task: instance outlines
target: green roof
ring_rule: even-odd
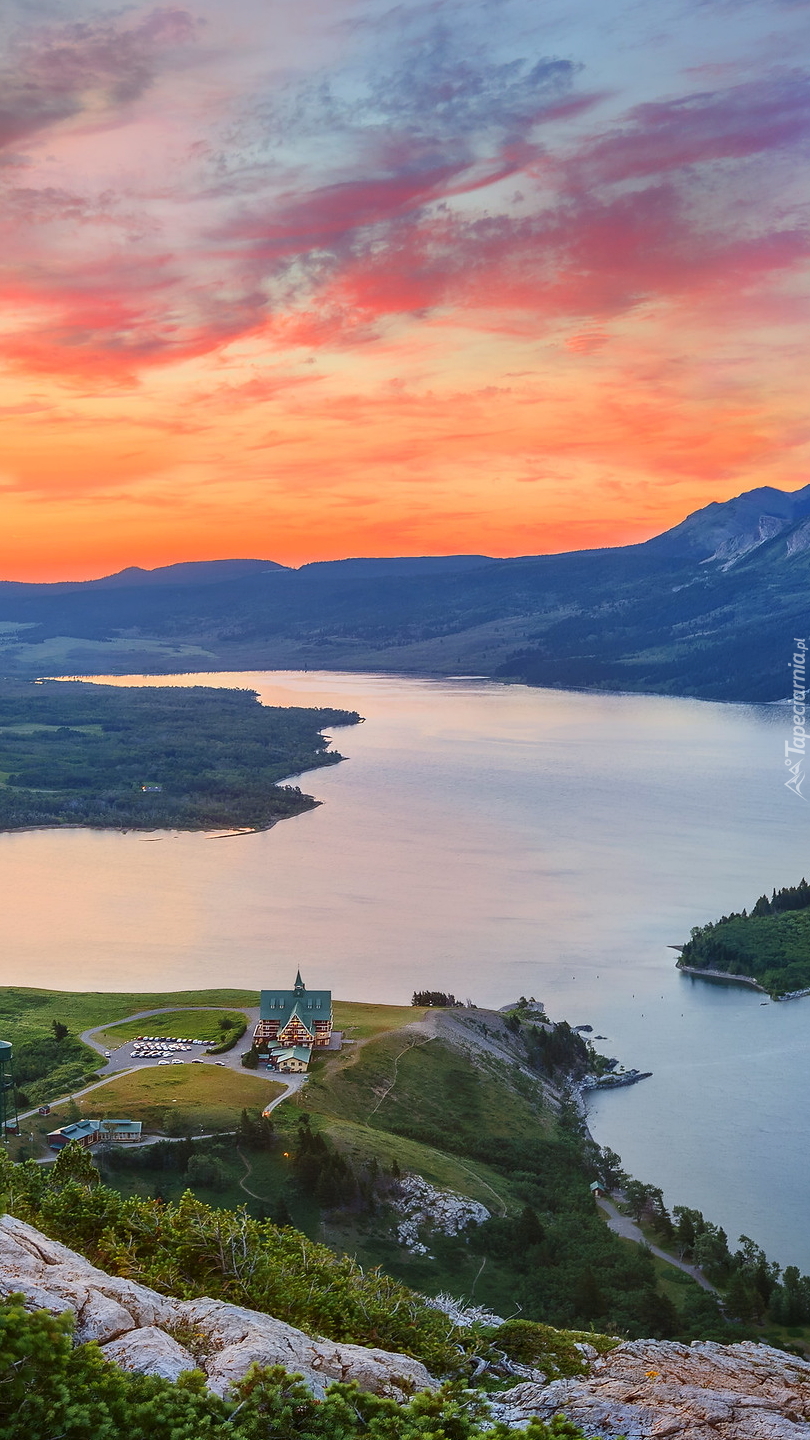
[[[277,1061],[292,1058],[307,1063],[311,1060],[312,1047],[306,1046],[295,1046],[291,1047],[273,1046],[270,1050],[270,1055]]]
[[[282,1030],[295,1012],[312,1034],[312,1026],[316,1020],[328,1021],[331,1017],[332,1009],[331,991],[327,990],[308,991],[301,978],[299,970],[292,990],[262,990],[260,1000],[260,1017],[262,1021],[277,1021]]]

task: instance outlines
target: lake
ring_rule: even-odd
[[[348,763],[306,775],[300,783],[324,804],[263,834],[225,837],[57,830],[0,835],[5,937],[2,982],[67,989],[127,990],[284,984],[300,964],[307,982],[331,987],[340,998],[407,1003],[414,988],[437,988],[497,1008],[522,994],[543,1000],[553,1018],[594,1025],[599,1049],[654,1076],[630,1089],[591,1097],[589,1123],[596,1139],[615,1148],[636,1177],[663,1187],[668,1203],[695,1206],[736,1236],[749,1233],[776,1259],[810,1270],[807,1155],[810,1149],[810,999],[765,1005],[757,992],[684,977],[675,970],[675,950],[695,925],[750,904],[763,892],[798,882],[808,865],[806,803],[784,788],[783,745],[788,723],[782,707],[727,706],[680,699],[569,693],[467,679],[439,681],[372,675],[276,673],[97,679],[118,683],[241,685],[256,689],[266,703],[327,705],[359,710],[366,723],[333,734]]]

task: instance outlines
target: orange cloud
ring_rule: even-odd
[[[705,502],[763,482],[793,487],[803,482],[806,221],[795,191],[796,158],[810,131],[810,79],[794,67],[758,61],[768,7],[749,6],[750,61],[727,64],[696,6],[694,47],[708,46],[702,67],[675,74],[654,38],[642,42],[657,82],[574,57],[587,47],[573,22],[564,58],[546,55],[536,13],[524,0],[504,0],[497,42],[462,0],[450,26],[435,6],[377,15],[370,0],[353,0],[352,23],[334,25],[331,6],[270,31],[266,12],[247,0],[129,11],[65,0],[61,24],[20,25],[0,101],[0,418],[0,508],[10,540],[0,555],[0,575],[52,576],[240,552],[291,561],[373,551],[550,550],[643,538]],[[609,9],[618,36],[627,19]]]

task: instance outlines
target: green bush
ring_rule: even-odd
[[[362,1392],[355,1385],[333,1384],[322,1401],[316,1401],[298,1378],[277,1367],[264,1370],[254,1367],[226,1400],[208,1392],[201,1371],[189,1371],[176,1382],[124,1372],[105,1360],[96,1344],[72,1345],[73,1316],[26,1312],[21,1297],[14,1296],[0,1306],[0,1432],[4,1440],[163,1440],[361,1440],[483,1440],[484,1402],[452,1386],[434,1393],[420,1392],[403,1405]],[[522,1433],[528,1440],[582,1440],[582,1431],[559,1417],[549,1425],[533,1420]],[[516,1432],[498,1426],[486,1432],[490,1440],[515,1440]]]
[[[101,1183],[89,1154],[74,1143],[65,1147],[52,1168],[29,1162],[16,1166],[0,1151],[0,1187],[10,1211],[83,1254],[111,1273],[124,1274],[166,1293],[185,1298],[209,1295],[272,1314],[309,1332],[337,1340],[377,1346],[416,1357],[435,1374],[451,1374],[463,1367],[462,1337],[445,1315],[427,1305],[423,1298],[376,1269],[366,1272],[349,1257],[337,1255],[291,1228],[252,1219],[245,1212],[211,1208],[187,1191],[177,1205],[134,1196],[127,1199]]]
[[[212,1055],[216,1055],[225,1053],[231,1050],[244,1035],[247,1029],[247,1021],[245,1021],[232,1030],[230,1028],[226,1033],[226,1038],[218,1045],[207,1049],[205,1054]]]
[[[619,1343],[618,1338],[584,1332],[561,1331],[544,1324],[518,1319],[505,1321],[491,1337],[492,1344],[510,1359],[542,1371],[551,1379],[586,1373],[588,1367],[581,1351],[577,1349],[577,1342],[585,1342],[605,1354]]]

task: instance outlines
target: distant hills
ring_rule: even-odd
[[[639,545],[561,554],[498,559],[478,555],[354,559],[313,563],[296,570],[263,559],[190,562],[148,571],[134,567],[96,581],[50,584],[0,583],[0,670],[9,675],[196,671],[271,668],[367,669],[438,675],[472,673],[542,685],[694,695],[705,699],[768,701],[786,696],[793,637],[807,634],[810,593],[810,486],[789,494],[766,486],[703,508],[663,534]]]

